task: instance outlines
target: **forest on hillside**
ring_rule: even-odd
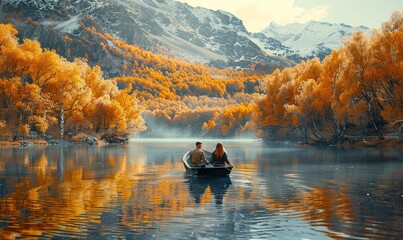
[[[10,24],[0,24],[0,136],[2,140],[12,140],[40,136],[69,139],[81,133],[92,134],[99,136],[118,135],[122,136],[137,135],[156,137],[166,134],[172,136],[241,137],[260,137],[271,140],[291,140],[336,142],[343,141],[349,136],[362,136],[366,134],[376,134],[380,139],[384,138],[386,126],[395,133],[401,129],[403,117],[403,53],[403,12],[394,12],[389,21],[384,23],[381,29],[375,29],[370,37],[360,31],[344,40],[343,46],[321,61],[317,58],[302,62],[294,67],[279,69],[268,75],[255,66],[249,71],[213,68],[160,54],[156,54],[126,43],[94,28],[84,26],[83,30],[104,39],[98,44],[120,56],[123,62],[122,75],[109,79],[103,78],[101,66],[89,67],[85,57],[68,60],[58,55],[56,50],[43,49],[37,41],[17,38],[17,30]],[[66,37],[64,41],[73,41]],[[105,41],[113,44],[104,45]]]
[[[43,49],[37,41],[26,39],[19,43],[17,30],[10,24],[2,24],[0,38],[0,97],[1,101],[0,118],[1,138],[5,140],[13,140],[27,138],[34,136],[46,136],[50,138],[70,138],[82,133],[104,136],[112,135],[127,136],[147,131],[146,136],[155,136],[160,134],[162,129],[172,128],[187,129],[188,135],[195,134],[218,136],[233,136],[237,134],[249,134],[252,127],[251,118],[254,107],[253,102],[262,95],[259,86],[262,75],[240,71],[215,69],[199,64],[192,64],[185,61],[145,51],[135,46],[129,45],[104,33],[97,33],[94,28],[85,28],[85,31],[90,31],[114,43],[113,51],[122,56],[126,63],[123,67],[124,75],[111,79],[104,79],[100,66],[90,67],[87,63],[85,57],[69,61],[58,55],[55,50]]]

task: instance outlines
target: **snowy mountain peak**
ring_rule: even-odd
[[[296,61],[313,57],[323,57],[329,53],[333,49],[339,48],[341,44],[341,39],[347,35],[351,35],[355,31],[359,30],[370,34],[370,29],[361,26],[359,27],[354,27],[344,24],[334,24],[326,22],[321,22],[312,20],[306,23],[295,23],[284,25],[280,25],[274,22],[270,23],[268,27],[261,32],[267,37],[277,39],[283,44],[282,48],[266,51],[269,54],[279,55],[294,59]]]
[[[282,25],[272,22],[266,29],[259,33],[249,33],[241,20],[231,13],[220,10],[212,10],[200,7],[193,7],[187,4],[171,0],[4,0],[0,1],[4,17],[14,17],[17,11],[18,15],[36,21],[37,25],[32,26],[25,21],[14,21],[21,33],[27,33],[25,37],[37,39],[45,46],[56,49],[71,49],[74,53],[74,45],[77,52],[90,51],[91,46],[83,43],[91,36],[82,36],[84,27],[94,28],[99,32],[106,33],[121,39],[130,44],[135,44],[147,50],[162,51],[158,53],[169,53],[195,61],[210,64],[217,67],[248,67],[253,63],[261,63],[271,67],[292,65],[300,60],[318,56],[322,58],[340,45],[341,38],[352,33],[357,28],[369,33],[369,29],[363,27],[355,28],[344,24],[334,24],[312,21],[303,24],[297,23]],[[76,39],[83,37],[85,41],[79,40],[75,42],[82,44],[80,49],[73,44],[75,41],[64,42],[64,35],[68,39]],[[96,47],[98,40],[93,40]],[[52,40],[48,35],[55,36]]]

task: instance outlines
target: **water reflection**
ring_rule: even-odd
[[[229,176],[214,177],[208,176],[202,177],[198,177],[186,175],[185,177],[188,181],[190,194],[194,197],[196,203],[201,203],[201,198],[205,193],[208,187],[213,196],[215,201],[215,204],[219,205],[223,204],[224,196],[231,185],[232,184],[231,180]]]
[[[157,142],[135,143],[123,146],[82,146],[22,148],[0,148],[0,239],[31,238],[72,238],[187,239],[191,238],[226,239],[309,238],[403,238],[402,225],[403,219],[403,159],[400,151],[361,150],[357,151],[337,151],[330,149],[314,149],[300,148],[282,144],[265,146],[257,142],[245,144],[229,142],[225,144],[232,162],[236,167],[230,176],[222,178],[199,178],[185,175],[181,160],[182,154],[193,147],[193,141],[188,143],[172,142]],[[204,142],[205,149],[213,148],[217,142]]]

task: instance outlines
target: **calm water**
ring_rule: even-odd
[[[0,148],[0,239],[28,238],[53,239],[83,238],[98,239],[327,239],[356,239],[403,238],[403,152],[371,149],[348,151],[296,147],[290,144],[266,145],[257,141],[222,141],[235,168],[228,178],[195,178],[186,175],[181,161],[182,155],[194,146],[194,141],[183,141],[173,140],[164,142],[150,141],[135,142],[122,146],[59,146],[24,148]],[[215,141],[204,141],[203,148],[211,151],[215,145]]]

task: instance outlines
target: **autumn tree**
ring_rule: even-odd
[[[17,32],[11,25],[0,24],[0,117],[1,123],[11,130],[14,139],[20,136],[27,136],[31,130],[41,133],[46,133],[57,127],[60,137],[64,138],[66,132],[70,133],[78,131],[84,131],[89,132],[94,131],[94,123],[103,122],[102,128],[95,124],[95,130],[99,127],[99,131],[106,131],[110,129],[116,129],[126,134],[145,130],[144,123],[134,95],[131,86],[121,90],[117,86],[116,81],[103,79],[99,66],[92,68],[84,61],[77,58],[74,62],[70,62],[56,54],[55,50],[41,49],[39,42],[25,39],[22,44],[18,43],[16,36]],[[96,114],[100,111],[104,111],[104,114]],[[93,106],[94,101],[97,105]]]
[[[375,86],[380,96],[380,100],[383,104],[383,108],[381,114],[386,121],[393,122],[397,120],[403,120],[403,40],[403,12],[396,11],[392,15],[389,21],[383,24],[382,29],[374,33],[372,47],[374,56],[372,73],[375,79],[376,79]]]
[[[294,67],[275,71],[267,77],[266,86],[266,95],[258,104],[258,115],[257,122],[263,136],[274,139],[290,138],[290,133],[295,132],[303,136],[306,141],[311,136],[321,141],[332,138],[334,142],[342,140],[349,126],[361,126],[367,131],[372,128],[380,140],[385,138],[380,129],[385,123],[402,119],[402,46],[402,32],[403,12],[395,12],[389,21],[384,24],[381,30],[375,30],[370,38],[363,32],[355,32],[352,37],[346,39],[339,50],[334,50],[322,63],[315,59],[303,62]]]

